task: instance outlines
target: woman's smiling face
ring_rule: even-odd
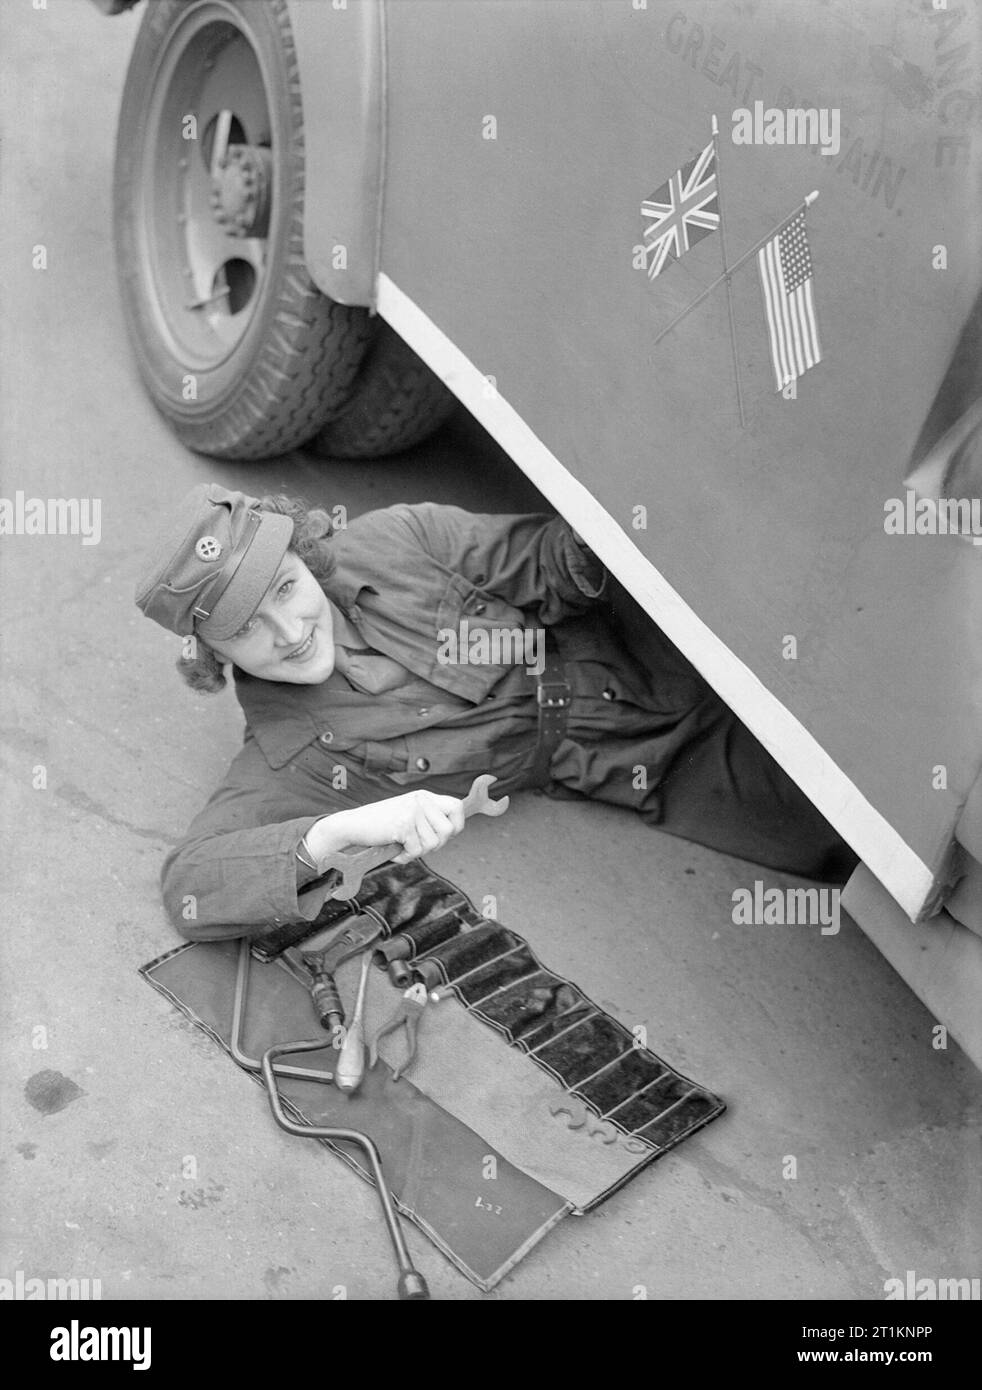
[[[323,682],[334,669],[335,659],[332,608],[319,583],[297,554],[287,550],[273,581],[249,622],[237,633],[221,642],[204,639],[220,659],[230,661],[249,674],[262,679],[290,683],[313,684]]]

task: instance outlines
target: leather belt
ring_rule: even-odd
[[[537,676],[538,736],[534,760],[528,778],[531,785],[542,786],[550,781],[550,766],[552,755],[566,734],[568,713],[571,700],[571,691],[556,641],[550,629],[545,628],[545,657],[543,669]]]

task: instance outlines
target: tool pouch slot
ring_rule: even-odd
[[[528,1028],[517,1042],[526,1051],[533,1052],[555,1036],[581,1022],[595,1012],[595,1007],[567,982],[570,993],[560,992],[554,1002],[554,1011],[548,1011],[537,1024]],[[576,1002],[568,1007],[561,1007],[569,998],[575,998]]]
[[[408,939],[412,944],[413,949],[411,959],[428,951],[456,936],[463,928],[458,909],[454,908],[435,919],[419,924],[413,923],[400,929],[400,935]]]
[[[534,1047],[535,1059],[552,1072],[569,1089],[574,1089],[579,1082],[633,1048],[633,1035],[618,1022],[599,1012],[595,1013],[550,1042]]]
[[[372,871],[363,881],[357,896],[357,902],[362,911],[368,909],[387,923],[389,934],[394,934],[410,923],[415,927],[425,926],[455,909],[463,920],[485,921],[476,914],[463,894],[445,881],[438,879],[418,860],[401,865],[388,864]]]
[[[664,1126],[678,1110],[683,1112],[679,1119],[685,1118],[685,1128],[692,1120],[692,1103],[699,1098],[693,1095],[693,1084],[685,1078],[666,1070],[664,1076],[642,1094],[635,1097],[617,1111],[613,1118],[619,1126],[632,1133],[640,1133],[652,1143],[664,1143]],[[650,1125],[652,1133],[645,1133]],[[669,1109],[672,1115],[664,1115]]]
[[[576,1087],[576,1094],[593,1107],[601,1117],[618,1107],[615,1119],[620,1125],[627,1110],[627,1103],[634,1104],[629,1099],[669,1073],[668,1069],[657,1059],[640,1048],[633,1047],[630,1051],[601,1073]]]
[[[534,974],[514,982],[478,1004],[475,1010],[505,1033],[513,1043],[525,1033],[541,1024],[546,1015],[560,1012],[563,1004],[567,1006],[576,999],[569,985],[560,978],[540,968]]]
[[[496,923],[483,920],[483,924],[470,931],[462,932],[452,939],[434,948],[418,958],[418,963],[426,962],[429,968],[437,968],[444,983],[452,983],[458,978],[492,961],[519,946],[524,944],[516,934]]]
[[[469,1006],[476,1006],[483,1013],[480,1001],[494,992],[523,978],[541,972],[541,966],[526,943],[521,948],[494,960],[473,972],[455,986],[462,1001]]]

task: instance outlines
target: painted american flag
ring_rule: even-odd
[[[679,170],[641,205],[642,217],[653,219],[643,232],[648,276],[653,280],[670,261],[678,259],[696,243],[719,227],[720,220],[716,172],[715,141],[711,141],[695,158]]]
[[[763,292],[776,387],[779,391],[822,360],[813,297],[813,268],[805,228],[805,214],[802,208],[758,252],[757,258]]]

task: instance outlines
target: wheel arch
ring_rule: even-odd
[[[299,69],[304,126],[305,178],[304,251],[309,273],[320,291],[340,304],[375,307],[385,156],[385,0],[329,0],[316,4],[287,0]]]

